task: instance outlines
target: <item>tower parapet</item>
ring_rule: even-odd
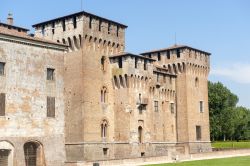
[[[119,51],[124,51],[125,43],[125,30],[127,26],[117,22],[104,18],[98,16],[84,11],[57,18],[47,21],[36,24],[32,26],[35,28],[35,36],[38,37],[48,39],[60,43],[69,44],[69,51],[75,51],[80,49],[86,39],[94,44],[98,44],[100,43],[104,45],[110,43],[110,46],[114,48],[118,48]]]

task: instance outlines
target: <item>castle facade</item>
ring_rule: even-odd
[[[39,165],[53,166],[84,161],[91,161],[160,156],[184,156],[188,154],[206,152],[211,151],[209,127],[208,92],[207,81],[210,68],[210,53],[184,45],[175,45],[167,48],[136,54],[125,52],[125,35],[126,25],[82,11],[77,13],[57,18],[33,25],[35,31],[35,35],[28,35],[27,29],[13,25],[13,18],[9,15],[7,23],[0,23],[0,166],[34,166]]]

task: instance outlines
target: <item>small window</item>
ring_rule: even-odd
[[[92,27],[92,19],[93,18],[89,17],[89,29],[93,28]]]
[[[199,101],[199,109],[200,113],[203,113],[204,111],[203,105],[203,101]]]
[[[170,51],[167,51],[167,59],[170,59]]]
[[[196,126],[196,139],[197,141],[201,140],[201,126]]]
[[[110,149],[106,148],[103,148],[103,155],[106,156],[108,155],[108,150]]]
[[[177,49],[177,58],[180,58],[180,51],[181,50]]]
[[[75,17],[77,16],[73,17],[73,24],[75,30],[77,27],[77,17]]]
[[[195,79],[195,87],[199,87],[199,80],[197,76]]]
[[[160,77],[158,72],[157,75],[157,82],[159,82],[159,77]]]
[[[47,100],[47,117],[51,117],[54,118],[55,116],[55,97],[49,97],[48,95]]]
[[[1,76],[5,75],[5,63],[1,62],[0,63],[0,75],[3,75]]]
[[[138,59],[139,58],[135,57],[135,68],[139,67],[138,66]]]
[[[5,116],[5,97],[6,97],[5,93],[0,93],[0,116]]]
[[[62,25],[63,31],[66,31],[66,24],[64,19],[62,22]]]
[[[54,79],[54,73],[55,69],[49,68],[47,68],[47,80],[53,81]]]
[[[112,24],[108,23],[108,34],[112,33],[111,32],[111,25]]]
[[[122,57],[119,57],[118,62],[119,68],[122,68]]]
[[[120,27],[118,25],[117,27],[116,36],[119,37],[119,31]]]
[[[42,29],[42,35],[45,35],[45,26],[43,24]]]
[[[147,61],[148,60],[144,59],[144,70],[147,70]]]
[[[158,112],[159,111],[158,102],[159,101],[154,101],[154,104],[155,112]]]
[[[56,33],[55,32],[55,22],[53,22],[52,25],[52,34]]]
[[[103,71],[106,71],[107,65],[107,58],[104,56],[102,56],[101,61],[101,67]]]
[[[138,128],[138,142],[141,143],[143,142],[143,137],[142,139],[143,135],[142,137],[143,133],[143,129],[140,125]]]
[[[158,57],[158,61],[161,61],[161,56],[159,51],[157,57]]]
[[[99,19],[99,31],[101,31],[102,23],[101,19],[100,21]]]
[[[170,110],[172,114],[175,112],[175,104],[174,103],[170,103]]]
[[[147,56],[150,58],[152,58],[152,55],[150,54]]]

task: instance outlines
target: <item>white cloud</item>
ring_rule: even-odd
[[[211,75],[226,77],[235,82],[245,84],[250,84],[250,64],[236,63],[226,67],[221,67],[215,68],[211,70]]]

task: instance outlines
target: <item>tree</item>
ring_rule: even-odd
[[[238,97],[234,94],[221,83],[220,82],[216,83],[209,82],[208,84],[209,108],[210,119],[211,137],[212,140],[222,140],[220,139],[227,140],[225,139],[230,138],[232,139],[235,131],[234,126],[235,128],[234,114],[234,110],[238,101]]]

